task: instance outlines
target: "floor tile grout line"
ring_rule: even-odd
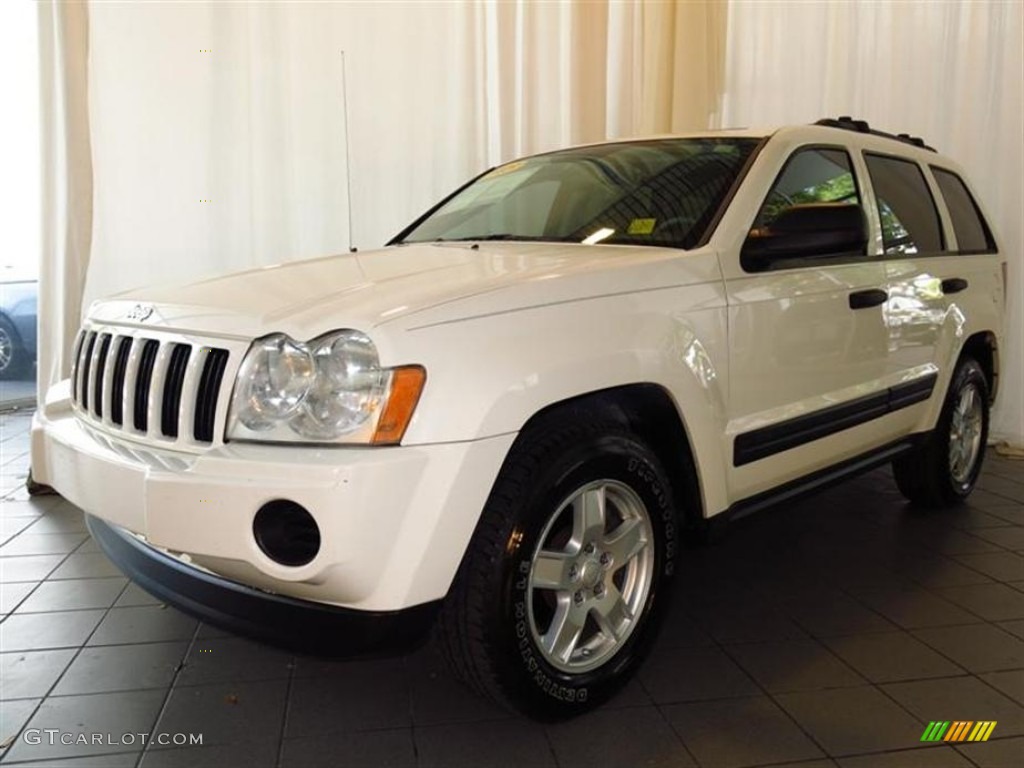
[[[280,768],[284,756],[285,738],[287,732],[288,720],[291,708],[291,700],[296,669],[298,665],[297,657],[293,653],[289,663],[289,672],[287,680],[281,726],[278,742],[277,754],[275,760],[275,768]]]
[[[60,683],[64,676],[86,648],[89,640],[93,636],[112,608],[107,608],[96,624],[76,649],[68,663],[57,677],[23,724],[18,730],[10,746],[14,746],[26,727],[38,713],[41,708],[50,698],[53,692]],[[0,761],[1,763],[11,747],[0,753]],[[128,587],[126,583],[119,595]]]
[[[1011,639],[1022,640],[1006,630],[993,621],[987,621],[981,624],[955,625],[951,627],[944,626],[938,627],[927,627],[908,631],[918,641],[923,643],[936,653],[946,659],[950,661],[960,668],[966,670],[968,675],[975,677],[980,679],[980,675],[994,672],[1017,671],[1020,667],[1003,668],[994,670],[988,670],[981,672],[977,672],[968,669],[930,642],[924,637],[919,636],[916,632],[924,630],[941,629],[964,627],[988,626],[998,630]]]
[[[40,585],[48,580],[51,575],[58,570],[69,557],[73,554],[75,550],[72,551],[63,555],[58,563],[51,569],[47,573],[44,577],[37,582],[36,588],[33,588],[32,593]],[[14,615],[13,611],[0,617],[0,626],[4,623],[9,616]],[[23,557],[36,557],[30,555],[20,556]],[[30,583],[28,582],[10,582],[13,583]],[[61,554],[57,553],[54,556]],[[26,600],[31,594],[30,595],[25,598]],[[19,557],[18,555],[13,557]]]
[[[762,693],[806,738],[827,757],[832,757],[828,750],[814,736],[810,731],[806,729],[758,679],[748,672],[738,659],[733,656],[717,639],[713,638],[718,649],[722,653],[746,675]],[[822,645],[820,641],[814,640],[818,645]]]
[[[97,643],[86,646],[84,640],[82,644],[66,645],[38,648],[22,648],[3,651],[0,655],[8,654],[66,650],[73,650],[77,648],[113,648],[143,645],[157,645],[178,642],[188,642],[187,638],[167,639],[134,641],[106,643]],[[148,608],[159,607],[152,605],[136,606],[112,607],[105,610],[124,610],[132,608]],[[100,611],[106,609],[98,608],[93,610]]]
[[[552,760],[553,765],[557,768],[562,768],[562,764],[558,757],[558,755],[553,742],[549,727],[545,726],[542,730],[545,743]]]
[[[727,649],[718,639],[708,632],[708,636],[712,642],[714,647],[727,658],[761,691],[761,695],[767,698],[789,720],[794,724],[799,731],[827,757],[832,757],[826,748],[808,731],[796,719],[771,693],[757,678],[750,674],[747,670]],[[661,708],[663,704],[655,701],[655,706],[688,751],[694,758],[696,764],[701,765],[700,761],[693,755],[682,734],[674,728]],[[644,690],[651,696],[650,692],[641,681]],[[823,645],[818,639],[812,638],[819,645]]]
[[[686,753],[690,758],[695,766],[703,767],[704,764],[697,758],[697,756],[686,742],[682,734],[675,728],[660,704],[656,703],[652,698],[651,700],[655,710],[663,723],[667,726],[671,733],[675,736]]]
[[[177,680],[186,666],[192,651],[196,644],[199,632],[202,626],[202,622],[197,622],[187,646],[170,681],[165,687],[164,697],[154,719],[148,735],[153,735],[167,709],[170,699],[176,688]],[[145,757],[151,751],[152,739],[148,739],[139,754],[134,768],[139,768]]]
[[[35,586],[7,612],[0,616],[0,626],[10,616],[15,615],[18,609],[22,605],[35,593],[44,582],[43,580],[35,582]],[[0,586],[5,586],[7,582],[0,581]],[[32,583],[30,582],[9,582],[14,584],[21,583]],[[21,615],[33,615],[31,614],[18,614]]]
[[[992,672],[984,672],[973,675],[981,684],[1018,707],[1024,710],[1024,706],[1012,696],[999,689],[983,677],[985,675],[995,674],[1001,672],[1020,672],[1020,668],[1005,670],[999,670]]]
[[[534,722],[539,727],[543,727],[541,723],[531,721],[524,716],[517,716],[513,713],[505,716],[486,717],[472,720],[457,720],[443,721],[417,726],[422,730],[451,727],[463,725],[471,726],[488,724],[518,722]],[[411,726],[388,725],[382,726],[365,727],[346,729],[336,732],[346,734],[365,734],[376,733],[405,732],[410,730]],[[319,731],[308,735],[287,737],[284,741],[299,741],[324,737],[332,731]],[[632,709],[639,709],[649,705],[639,705],[615,707],[613,711]]]
[[[976,612],[951,600],[940,594],[935,593],[933,590],[927,587],[922,587],[926,593],[935,598],[945,601],[958,608],[965,611],[969,614],[975,616],[979,619],[979,623],[988,623],[990,620]],[[875,613],[899,628],[904,629],[903,627],[866,603],[864,599],[851,592],[847,588],[841,590],[846,596],[866,609]],[[971,567],[961,564],[965,567]],[[992,582],[996,584],[1001,582]]]
[[[411,681],[409,665],[410,658],[408,654],[402,657],[403,680],[405,684],[407,703],[407,712],[409,720],[409,736],[413,752],[414,764],[419,765],[420,761],[419,746],[417,740],[416,732],[417,724],[415,716],[415,710],[413,688]]]
[[[92,538],[86,533],[86,538],[70,552],[66,554],[60,563],[47,576],[37,582],[35,587],[8,613],[0,617],[0,625],[9,617],[16,614],[18,608],[28,600],[43,584],[47,582],[49,576],[69,557],[74,554]],[[17,614],[21,616],[53,613],[74,612],[92,610],[101,610],[102,606],[95,608],[81,608],[67,609],[67,611],[40,611]],[[115,598],[114,601],[108,608],[112,608],[116,602],[124,592],[131,580],[123,576],[118,577],[95,577],[98,578],[126,578],[126,583],[122,589]],[[29,582],[10,582],[13,583],[31,583]],[[24,557],[31,557],[34,555],[27,555]],[[71,581],[72,579],[57,581]],[[38,535],[48,535],[46,534],[35,534]]]
[[[83,759],[73,757],[71,758],[57,758],[57,763],[54,762],[54,758],[42,758],[31,760],[13,762],[9,762],[0,758],[0,763],[4,766],[11,766],[14,768],[50,768],[56,764],[70,760]],[[131,751],[119,751],[88,755],[85,759],[110,757],[125,756],[133,754]]]

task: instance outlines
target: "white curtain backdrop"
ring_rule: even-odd
[[[189,280],[217,273],[381,244],[443,194],[487,167],[521,154],[587,141],[730,125],[790,123],[850,112],[890,129],[921,134],[969,167],[1011,255],[1013,331],[1004,351],[1003,392],[997,434],[1024,443],[1024,376],[1022,370],[1021,172],[1001,172],[1021,165],[1021,3],[787,3],[698,0],[655,2],[530,2],[524,0],[376,3],[61,3],[40,3],[48,168],[43,295],[55,314],[44,316],[40,329],[52,361],[40,365],[40,390],[65,374],[80,302],[143,284]],[[53,20],[72,20],[73,36]]]
[[[1001,351],[1000,395],[992,426],[993,438],[1024,444],[1024,113],[1024,2],[782,2],[729,0],[722,123],[733,126],[810,122],[825,116],[853,115],[887,131],[917,135],[964,166],[995,226],[1003,252],[1009,261],[1008,332]]]
[[[49,2],[39,4],[39,47],[42,196],[42,251],[39,268],[37,384],[41,400],[49,385],[67,376],[70,365],[71,345],[80,323],[83,288],[89,266],[93,217],[92,176],[87,93],[88,23],[85,6],[80,4]]]
[[[90,4],[89,116],[95,171],[95,228],[86,300],[118,290],[341,251],[351,245],[376,248],[441,195],[492,164],[529,152],[618,135],[706,126],[717,80],[704,76],[709,24],[725,25],[723,4],[641,4],[493,2],[479,3],[277,4]]]

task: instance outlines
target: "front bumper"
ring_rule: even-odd
[[[446,595],[494,480],[515,435],[506,435],[472,442],[388,448],[335,447],[325,448],[230,443],[195,455],[116,437],[79,422],[70,409],[65,386],[57,385],[34,418],[32,441],[33,476],[38,482],[49,485],[93,517],[141,537],[149,547],[165,551],[188,567],[196,565],[231,581],[277,595],[367,612],[391,612],[437,601]],[[289,499],[310,511],[321,532],[321,549],[312,561],[297,568],[276,563],[263,553],[253,536],[253,518],[260,507],[274,499]]]
[[[440,601],[415,606],[401,611],[387,612],[358,611],[265,593],[187,566],[177,559],[146,545],[136,537],[88,514],[86,520],[89,530],[104,552],[130,578],[154,596],[202,620],[238,633],[259,638],[279,646],[308,653],[344,657],[368,653],[385,653],[408,648],[424,638],[440,606]]]

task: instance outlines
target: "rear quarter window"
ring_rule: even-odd
[[[939,215],[921,167],[915,161],[884,155],[865,153],[865,158],[878,206],[882,230],[885,254],[918,254],[939,253],[945,249]]]
[[[951,171],[932,166],[932,171],[950,215],[960,252],[971,253],[995,252],[996,248],[991,231],[984,219],[976,202],[961,178]]]

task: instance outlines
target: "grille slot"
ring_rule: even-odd
[[[183,385],[188,362],[191,352],[191,346],[184,344],[175,344],[172,350],[165,381],[161,409],[161,430],[164,435],[170,437],[177,437]]]
[[[98,419],[103,417],[103,388],[106,365],[112,338],[110,333],[105,333],[100,336],[100,347],[97,357],[96,370],[94,379],[93,396],[93,410]]]
[[[146,433],[148,429],[148,405],[154,367],[159,347],[159,341],[146,339],[142,349],[136,381],[133,399],[133,422],[136,429]]]
[[[221,349],[215,349],[205,348],[206,355],[205,362],[198,387],[194,414],[193,433],[195,440],[202,442],[212,442],[214,434],[216,409],[219,392],[228,358],[228,351]]]
[[[124,397],[126,375],[128,362],[134,339],[130,337],[121,337],[118,343],[115,359],[112,381],[111,398],[111,412],[110,417],[112,422],[120,427],[123,423]]]
[[[79,396],[79,387],[78,380],[80,369],[80,358],[86,333],[83,329],[77,336],[72,359],[71,384],[72,392],[72,400],[77,403]]]
[[[81,368],[82,370],[80,386],[81,400],[81,405],[84,410],[88,410],[89,404],[89,393],[90,375],[92,364],[92,360],[97,334],[94,332],[90,332],[86,341]]]

